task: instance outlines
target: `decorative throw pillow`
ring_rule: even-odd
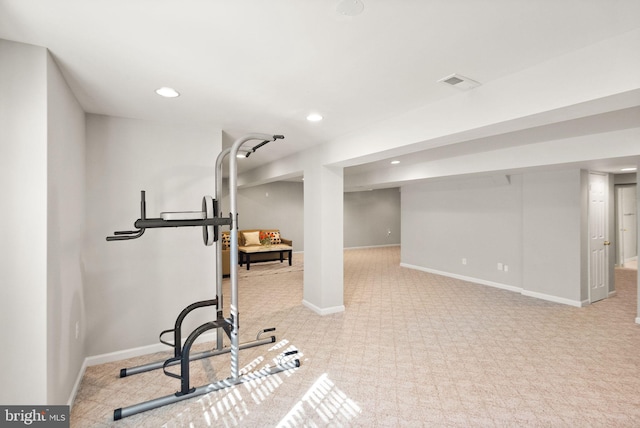
[[[230,247],[230,233],[223,233],[222,236],[222,249],[229,249]]]
[[[276,245],[281,244],[281,239],[279,231],[271,231],[273,232],[269,232],[269,237],[272,245]]]
[[[259,237],[259,231],[254,231],[256,232],[244,232],[243,234],[245,241],[245,246],[260,245],[261,245]]]

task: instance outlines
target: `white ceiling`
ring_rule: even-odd
[[[336,12],[339,0],[0,0],[0,38],[48,47],[85,112],[168,122],[212,124],[225,130],[227,144],[245,132],[284,134],[286,139],[242,164],[244,169],[273,160],[456,94],[457,90],[436,81],[455,72],[486,83],[588,45],[640,27],[640,0],[363,0],[364,12],[352,18]],[[182,95],[177,99],[163,99],[153,92],[160,86],[174,86]],[[309,112],[319,112],[326,119],[316,124],[304,120]]]

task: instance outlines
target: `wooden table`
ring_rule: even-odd
[[[242,246],[238,247],[239,263],[241,267],[246,261],[247,270],[250,270],[251,258],[251,254],[279,253],[281,264],[284,260],[284,254],[287,253],[288,255],[289,267],[292,263],[292,246],[281,244],[276,244],[269,246],[264,245],[256,246]],[[262,261],[262,260],[254,260],[254,263]],[[271,260],[264,260],[265,261],[273,261]]]

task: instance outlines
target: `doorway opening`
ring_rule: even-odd
[[[637,225],[637,184],[615,185],[615,206],[616,236],[617,240],[616,251],[616,265],[625,268],[637,269],[638,260]]]

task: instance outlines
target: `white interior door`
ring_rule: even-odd
[[[605,298],[608,296],[608,253],[609,243],[607,235],[608,225],[607,211],[608,199],[608,178],[607,174],[589,173],[589,201],[588,208],[589,230],[589,250],[590,254],[589,261],[589,298],[592,303]]]

